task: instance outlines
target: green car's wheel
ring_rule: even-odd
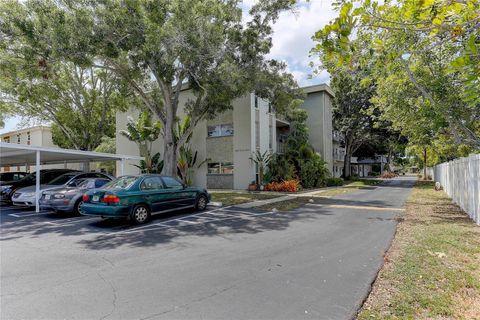
[[[208,201],[207,197],[204,195],[200,195],[197,199],[196,204],[195,206],[196,210],[202,211],[206,209]]]
[[[150,211],[148,207],[144,205],[138,205],[133,208],[131,215],[131,221],[135,224],[141,224],[147,222],[150,218]]]

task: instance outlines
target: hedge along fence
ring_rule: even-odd
[[[444,190],[452,199],[458,205],[478,224],[480,224],[480,154],[475,154],[464,158],[460,158],[455,160],[437,165],[433,167],[433,179],[441,184]]]

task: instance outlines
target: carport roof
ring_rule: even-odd
[[[8,143],[4,142],[0,142],[0,166],[6,166],[35,165],[36,161],[36,152],[40,151],[40,164],[51,164],[70,163],[92,161],[121,160],[142,160],[144,157],[126,155],[112,154],[87,151],[74,150],[58,148],[34,146],[30,145]]]

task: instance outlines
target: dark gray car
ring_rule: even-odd
[[[112,180],[109,176],[102,178],[87,178],[83,179],[75,186],[63,186],[47,190],[42,192],[42,195],[39,201],[40,207],[47,210],[53,210],[56,212],[73,212],[76,214],[80,214],[79,210],[79,206],[82,200],[82,197],[85,192],[92,189],[100,188],[104,185]]]

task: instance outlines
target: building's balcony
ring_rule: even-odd
[[[334,154],[333,156],[333,160],[338,161],[344,161],[345,153],[340,153],[338,154]]]
[[[333,131],[333,136],[332,134],[333,140],[333,141],[338,142],[343,142],[344,140],[344,138],[342,134],[341,134],[337,131]]]
[[[276,153],[280,154],[284,154],[286,151],[286,143],[277,141],[277,148]]]

